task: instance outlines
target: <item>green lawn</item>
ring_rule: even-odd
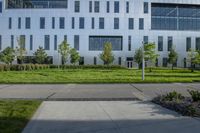
[[[32,116],[40,104],[42,102],[38,101],[28,101],[16,100],[18,101],[10,100],[0,100],[0,133],[21,133],[23,129],[26,125],[29,120]]]
[[[142,82],[151,83],[157,83],[178,82],[195,82],[200,81],[200,71],[196,71],[192,73],[191,72],[190,70],[184,69],[171,70],[163,69],[155,69],[150,74],[149,70],[146,70],[146,80],[144,81],[141,80],[141,70],[131,69],[133,70],[127,69],[74,69],[64,69],[66,70],[58,69],[45,69],[47,70],[25,71],[16,71],[0,72],[0,83],[33,83],[55,83],[53,84],[60,83],[138,83]]]

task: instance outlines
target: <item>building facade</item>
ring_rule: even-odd
[[[159,55],[156,65],[166,67],[167,65],[167,59],[169,50],[173,47],[175,48],[179,55],[176,66],[181,67],[188,67],[186,60],[188,49],[200,50],[200,0],[0,0],[0,51],[9,46],[13,48],[17,47],[17,38],[24,38],[24,45],[27,51],[27,56],[33,56],[33,54],[39,46],[42,46],[48,54],[53,64],[61,64],[61,59],[58,50],[58,46],[65,38],[72,48],[76,48],[79,52],[81,56],[80,64],[102,64],[103,62],[98,58],[103,49],[103,44],[106,42],[111,42],[113,47],[113,52],[115,56],[114,64],[124,65],[130,67],[135,65],[133,58],[136,49],[142,46],[142,43],[153,42],[156,44],[156,49]]]

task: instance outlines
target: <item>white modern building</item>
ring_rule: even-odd
[[[99,58],[99,55],[102,51],[104,42],[112,42],[115,59],[115,64],[132,66],[134,51],[138,48],[142,46],[142,42],[155,42],[157,51],[160,55],[156,64],[159,66],[167,66],[167,58],[169,49],[174,46],[179,53],[179,57],[177,62],[177,66],[182,67],[188,66],[185,60],[187,56],[187,52],[190,48],[195,49],[200,49],[200,0],[0,0],[0,51],[9,46],[13,48],[17,47],[17,38],[21,37],[25,39],[25,47],[28,52],[27,56],[33,56],[33,54],[39,46],[43,47],[52,59],[52,63],[57,64],[61,63],[60,55],[58,53],[58,46],[65,38],[72,47],[77,49],[82,57],[80,63],[81,64],[102,64],[102,62]]]

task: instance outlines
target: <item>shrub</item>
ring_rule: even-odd
[[[198,91],[192,90],[188,90],[189,94],[191,95],[194,102],[200,101],[200,92]]]
[[[184,97],[179,93],[175,91],[168,93],[164,98],[164,100],[171,101],[175,101],[182,100]]]
[[[104,65],[52,65],[48,66],[51,68],[55,68],[68,69],[125,69],[127,68],[117,65],[108,65],[110,66]]]

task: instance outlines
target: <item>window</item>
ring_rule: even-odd
[[[158,38],[158,51],[163,51],[163,38],[164,37],[160,36]]]
[[[111,12],[110,11],[110,3],[111,2],[107,1],[107,13]]]
[[[84,25],[85,21],[84,23],[84,19],[85,18],[81,17],[79,19],[79,27],[80,29],[84,29]]]
[[[167,67],[168,61],[168,59],[167,58],[163,58],[163,67]]]
[[[84,57],[80,57],[79,64],[80,65],[84,65]]]
[[[19,16],[18,21],[18,29],[21,29],[21,18]]]
[[[52,17],[52,29],[55,29],[55,17]]]
[[[168,50],[169,52],[172,48],[173,42],[173,37],[168,37]]]
[[[148,12],[148,2],[144,2],[144,8],[143,6],[144,10],[144,13],[147,14]]]
[[[12,19],[13,18],[9,17],[9,29],[12,29]]]
[[[40,19],[40,29],[45,29],[45,19],[46,18],[42,17]]]
[[[11,48],[14,48],[14,35],[11,35]]]
[[[30,50],[33,50],[33,35],[30,35]]]
[[[99,18],[99,29],[104,29],[104,18]]]
[[[57,50],[57,35],[54,35],[54,50]]]
[[[128,51],[131,51],[131,36],[128,36]]]
[[[186,40],[186,51],[188,52],[191,48],[191,37],[187,37]]]
[[[74,48],[77,50],[79,50],[79,35],[75,35],[74,38]]]
[[[65,18],[64,17],[60,17],[60,26],[59,24],[60,29],[64,29],[65,27]]]
[[[144,36],[143,39],[144,44],[148,44],[149,40],[148,42],[148,36]]]
[[[97,59],[98,58],[94,57],[94,65],[97,65]]]
[[[120,57],[118,57],[118,65],[121,65],[122,63],[122,58]]]
[[[76,18],[72,17],[72,29],[76,28],[75,27],[75,19]]]
[[[92,1],[89,1],[89,11],[91,14],[92,10]]]
[[[30,29],[31,27],[31,18],[30,17],[26,17],[25,20],[25,27],[26,29]]]
[[[119,18],[114,18],[114,29],[119,29]]]
[[[24,35],[20,35],[20,43],[22,44],[22,48],[24,48],[25,50],[26,46],[26,36]]]
[[[67,41],[67,35],[64,35],[64,41]]]
[[[50,35],[45,35],[44,44],[44,49],[46,50],[50,50]]]
[[[73,1],[75,2],[74,7],[74,12],[80,12],[80,1]]]
[[[126,5],[126,13],[129,13],[129,2],[127,0]]]
[[[94,29],[95,27],[95,19],[96,18],[92,17],[91,22],[91,28]]]
[[[2,50],[2,36],[0,34],[0,50]]]
[[[102,51],[104,47],[104,45],[106,42],[110,42],[112,45],[112,50],[115,51],[122,51],[123,45],[123,37],[121,36],[89,36],[89,51]]]
[[[115,1],[114,4],[114,13],[119,13],[119,1]]]
[[[129,28],[130,29],[134,29],[134,18],[129,18],[129,26],[128,24]]]
[[[196,38],[196,50],[200,50],[200,38],[198,38],[200,37]]]
[[[2,2],[0,2],[0,13],[2,13]]]
[[[143,18],[139,18],[139,30],[143,30],[144,28],[144,19]]]
[[[95,3],[95,5],[94,9],[95,13],[99,13],[100,11],[100,2],[99,1],[95,1],[94,5]]]

